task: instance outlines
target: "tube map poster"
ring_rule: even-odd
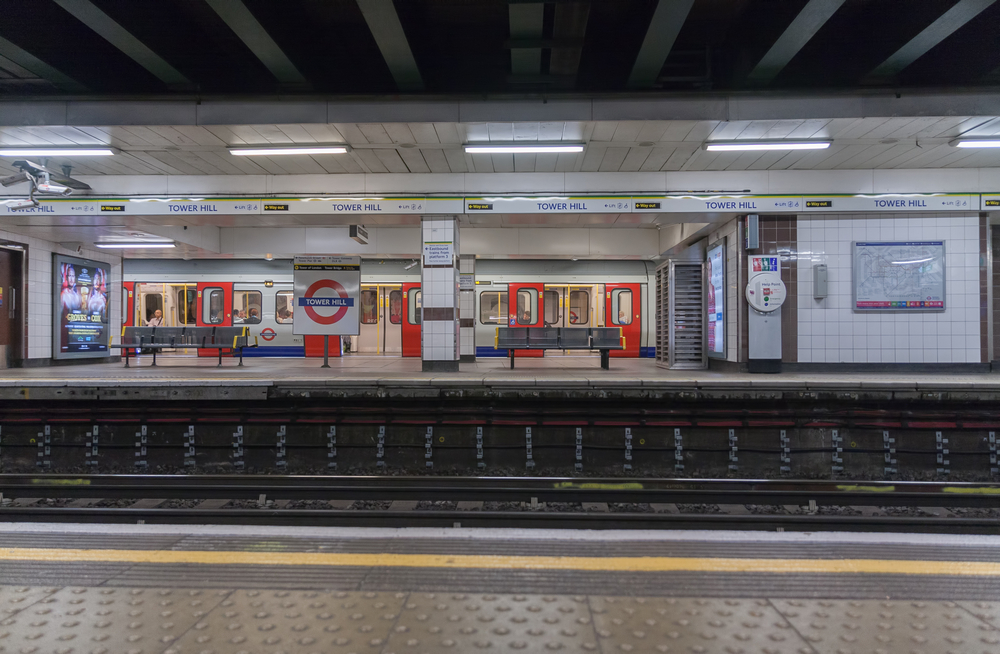
[[[856,242],[853,247],[854,283],[854,311],[945,311],[945,245],[943,241],[924,241],[920,242]]]

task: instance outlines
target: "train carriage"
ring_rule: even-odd
[[[611,356],[652,357],[655,318],[652,314],[653,263],[643,261],[477,260],[475,289],[461,292],[473,295],[476,357],[508,356],[506,351],[493,348],[498,326],[564,327],[619,327],[626,347]],[[293,335],[295,309],[290,261],[232,260],[126,260],[124,267],[123,300],[123,325],[145,325],[159,309],[165,326],[246,325],[260,346],[244,353],[248,356],[323,356],[323,337]],[[421,309],[420,270],[409,260],[366,260],[362,262],[359,335],[343,338],[331,356],[421,356]],[[597,356],[592,351],[517,351],[516,356]],[[180,354],[218,355],[181,349]]]

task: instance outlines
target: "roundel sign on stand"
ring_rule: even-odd
[[[316,335],[359,335],[360,257],[315,256],[295,257],[294,264],[294,288],[296,316],[293,325],[293,334]]]

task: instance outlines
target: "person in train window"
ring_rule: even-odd
[[[163,325],[163,319],[161,310],[155,310],[153,315],[150,319],[146,321],[146,326],[151,327],[158,327]]]
[[[249,324],[256,324],[261,322],[259,314],[258,309],[252,307],[249,311],[249,315],[246,319],[245,322]]]
[[[286,308],[282,308],[277,311],[276,321],[279,323],[284,323],[291,320],[291,312]]]
[[[619,324],[625,324],[627,323],[627,319],[626,314],[624,310],[620,310],[619,312],[618,321]]]
[[[235,309],[233,319],[234,324],[240,324],[245,322],[245,317],[242,311]]]

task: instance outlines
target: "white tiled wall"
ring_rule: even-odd
[[[455,308],[455,319],[446,321],[422,320],[422,359],[430,361],[457,361],[459,357],[459,339],[458,300],[458,266],[449,268],[422,268],[421,276],[422,306],[426,308]],[[435,218],[422,219],[422,242],[445,241],[453,241],[455,256],[459,254],[459,232],[456,219],[452,218]]]
[[[738,322],[737,303],[740,297],[739,290],[738,269],[739,261],[738,220],[733,220],[721,227],[718,231],[711,233],[707,244],[712,244],[724,237],[726,238],[726,282],[727,286],[726,301],[726,360],[733,362],[738,361]]]
[[[891,217],[868,214],[843,214],[814,219],[801,216],[797,220],[798,278],[798,362],[833,363],[977,363],[981,361],[980,338],[980,258],[979,219],[976,214],[957,216],[895,215]],[[913,314],[852,312],[852,241],[895,241],[944,240],[946,256],[946,311]],[[828,298],[821,300],[813,299],[813,264],[824,263],[828,266]]]
[[[85,248],[81,253],[61,247],[55,243],[0,229],[0,238],[27,246],[28,253],[26,283],[27,339],[27,359],[44,359],[52,357],[52,286],[53,282],[52,259],[53,253],[108,262],[111,266],[109,319],[111,336],[121,332],[121,304],[122,270],[121,257],[113,253]]]

